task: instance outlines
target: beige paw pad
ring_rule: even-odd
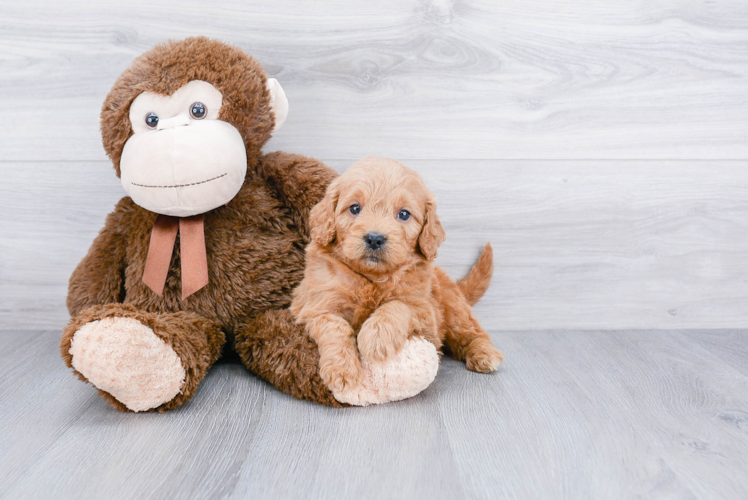
[[[72,366],[82,374],[97,388],[109,393],[129,409],[135,412],[149,410],[169,401],[179,393],[185,379],[185,371],[176,352],[149,328],[135,319],[117,317],[88,322],[74,334],[69,352],[72,356]]]
[[[333,391],[334,397],[340,402],[358,406],[364,406],[402,400],[412,397],[426,389],[434,380],[438,371],[440,362],[439,355],[434,345],[423,338],[415,337],[408,340],[400,352],[383,362],[376,363],[363,359],[362,362],[364,371],[362,380],[357,386],[339,391]]]

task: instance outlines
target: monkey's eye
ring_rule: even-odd
[[[154,113],[152,112],[147,114],[145,118],[145,122],[148,127],[154,130],[157,126],[159,121],[159,117]]]
[[[361,211],[361,208],[359,204],[352,204],[349,209],[350,213],[354,215],[358,215]]]
[[[202,102],[196,102],[191,105],[190,110],[190,114],[194,119],[199,120],[204,118],[207,114],[207,108]]]
[[[409,220],[409,219],[411,216],[410,212],[404,209],[403,209],[399,211],[398,216],[399,219],[405,221]]]

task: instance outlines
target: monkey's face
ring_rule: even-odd
[[[120,162],[122,185],[134,202],[146,209],[161,214],[184,217],[203,213],[228,203],[238,192],[244,181],[247,168],[247,155],[244,142],[238,130],[232,125],[219,119],[223,98],[221,92],[208,82],[193,79],[169,96],[145,92],[137,96],[130,106],[129,115],[133,134],[125,143]],[[280,88],[275,81],[267,81],[274,99]]]

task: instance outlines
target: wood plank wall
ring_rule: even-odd
[[[493,285],[476,312],[490,329],[720,328],[748,326],[748,4],[743,0],[635,0],[612,2],[606,0],[324,1],[215,1],[118,2],[48,0],[0,3],[0,309],[0,328],[62,328],[68,316],[64,306],[67,279],[122,192],[101,147],[97,114],[112,83],[135,57],[160,41],[200,34],[232,42],[257,57],[286,90],[292,108],[288,121],[265,148],[314,155],[342,172],[355,160],[371,154],[396,158],[421,172],[439,199],[441,218],[449,234],[438,261],[456,278],[466,271],[485,240],[494,244],[497,267]]]

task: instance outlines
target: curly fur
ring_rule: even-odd
[[[454,358],[466,361],[468,369],[485,373],[495,370],[503,358],[473,315],[469,304],[478,300],[488,286],[492,269],[490,244],[460,287],[432,262],[445,235],[436,213],[436,201],[417,174],[396,161],[378,158],[368,158],[353,166],[329,186],[325,197],[312,211],[310,218],[312,242],[308,247],[304,280],[294,293],[292,311],[318,345],[320,356],[320,377],[335,392],[360,384],[363,370],[360,357],[381,363],[397,354],[410,337],[421,336],[439,348],[444,344]],[[366,236],[373,233],[383,235],[387,240],[379,250],[366,246]],[[400,210],[406,210],[410,217],[398,218]],[[353,205],[359,209],[359,213],[351,212]]]

